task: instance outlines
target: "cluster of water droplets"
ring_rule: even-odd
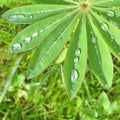
[[[15,22],[19,21],[23,20],[21,21],[29,19],[33,19],[35,17],[33,15],[25,14],[17,14],[9,16],[8,20],[11,22]]]
[[[81,52],[82,51],[78,48],[75,52],[74,55],[75,53],[74,64],[74,68],[71,72],[71,77],[72,89],[70,90],[70,94],[73,95],[74,91],[74,84],[75,84],[79,77],[79,73],[77,69],[75,67],[76,64],[78,63]]]
[[[15,51],[20,51],[22,48],[22,43],[23,41],[23,44],[29,44],[34,38],[38,37],[41,32],[43,32],[43,30],[40,30],[40,32],[32,32],[34,33],[30,35],[32,36],[27,36],[24,38],[21,43],[16,43],[12,45],[12,50]]]

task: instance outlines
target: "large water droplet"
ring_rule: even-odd
[[[12,50],[15,51],[21,50],[22,46],[20,43],[17,43],[12,45]]]
[[[112,11],[108,11],[107,15],[110,17],[114,17],[115,13]]]
[[[109,28],[107,24],[106,23],[102,23],[101,26],[102,30],[107,31],[109,30]]]
[[[31,37],[26,37],[24,40],[25,43],[30,43],[31,39]]]
[[[78,56],[80,55],[81,51],[82,50],[78,49],[75,51],[75,55]]]
[[[32,38],[33,36],[33,38],[38,36],[39,34],[40,33],[37,32],[33,33]]]
[[[92,43],[94,43],[95,44],[97,39],[96,36],[92,36]]]
[[[19,15],[13,15],[8,18],[9,21],[12,22],[18,21],[22,19],[25,19],[25,15],[21,14],[17,14]]]
[[[75,68],[73,71],[72,69],[71,80],[72,84],[73,83],[77,81],[79,76],[78,72]]]

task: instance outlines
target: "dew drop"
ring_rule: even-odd
[[[109,85],[107,83],[104,87],[105,89],[109,89]]]
[[[76,82],[79,76],[78,73],[78,71],[74,69],[73,71],[72,69],[71,80],[72,83]]]
[[[114,17],[115,13],[112,11],[108,11],[107,15],[110,17]]]
[[[29,18],[32,19],[33,17],[33,15],[30,15]]]
[[[21,50],[22,47],[20,43],[17,43],[12,45],[12,50],[15,51]]]
[[[25,19],[25,16],[23,14],[19,14],[17,15],[13,15],[8,18],[8,19],[10,22],[19,21],[22,19]]]
[[[92,43],[94,43],[95,44],[97,39],[96,36],[92,36]]]
[[[79,58],[77,57],[74,58],[74,63],[77,63],[79,60]]]
[[[101,26],[102,30],[104,31],[108,31],[109,29],[108,25],[106,23],[102,23]]]
[[[34,32],[32,36],[33,38],[38,36],[39,35],[38,32],[35,32],[35,34]]]
[[[78,49],[75,51],[75,55],[78,56],[80,55],[81,51],[82,50]]]
[[[31,39],[30,37],[26,37],[24,40],[25,43],[30,43]]]

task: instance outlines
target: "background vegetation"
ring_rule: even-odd
[[[64,87],[62,83],[60,71],[61,67],[61,64],[56,64],[52,65],[45,71],[36,78],[27,81],[26,73],[28,62],[32,53],[32,50],[24,54],[13,54],[8,51],[8,47],[10,43],[16,34],[26,26],[24,25],[18,25],[4,21],[0,16],[0,120],[119,120],[120,118],[120,61],[113,57],[114,63],[114,79],[112,87],[108,90],[103,89],[99,83],[98,83],[88,65],[86,79],[76,98],[72,100],[69,99],[65,91]],[[7,10],[19,6],[27,4],[32,4],[26,0],[22,1],[16,0],[0,0],[0,14],[3,14]]]

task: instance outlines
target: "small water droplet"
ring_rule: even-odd
[[[31,39],[30,37],[26,37],[24,40],[25,43],[30,43]]]
[[[102,23],[101,26],[102,30],[104,31],[108,31],[109,29],[108,25],[106,23]]]
[[[22,19],[25,19],[25,15],[21,14],[17,14],[19,15],[13,15],[8,18],[9,21],[12,22],[18,21]]]
[[[30,15],[29,18],[32,19],[33,17],[33,15]]]
[[[111,39],[114,40],[115,38],[115,36],[111,36]]]
[[[81,51],[82,50],[78,49],[75,51],[75,55],[78,56],[80,55]]]
[[[109,85],[107,83],[104,88],[107,89],[109,89]]]
[[[77,57],[74,58],[74,63],[77,63],[79,60],[79,58]]]
[[[108,11],[107,15],[110,17],[114,17],[115,14],[114,11],[110,11],[112,10]]]
[[[71,80],[72,83],[76,82],[79,76],[78,73],[78,71],[74,69],[73,71],[72,69]]]
[[[94,43],[95,44],[97,39],[96,36],[92,36],[92,43]]]
[[[38,32],[35,32],[35,34],[34,32],[32,36],[33,38],[38,36],[39,35]]]
[[[12,45],[12,50],[15,51],[21,50],[22,47],[20,43],[17,43]]]

